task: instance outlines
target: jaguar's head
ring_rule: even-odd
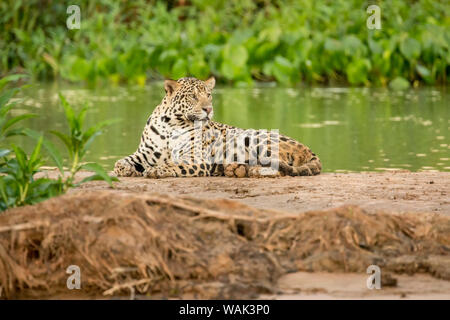
[[[208,121],[212,119],[213,115],[212,97],[211,93],[215,85],[215,78],[211,76],[208,80],[204,81],[188,77],[190,78],[182,78],[176,81],[172,80],[166,80],[164,84],[166,95],[165,97],[168,107],[167,111],[176,116],[177,117],[182,117],[188,121]]]

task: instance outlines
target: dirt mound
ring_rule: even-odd
[[[111,191],[91,192],[81,192],[52,199],[37,205],[9,210],[0,216],[0,291],[5,298],[48,297],[61,292],[66,292],[67,266],[74,265],[80,266],[82,290],[87,295],[115,295],[141,293],[156,297],[228,298],[251,298],[260,293],[276,292],[276,281],[283,274],[296,271],[329,271],[364,272],[369,265],[376,264],[384,271],[413,273],[422,272],[450,281],[450,217],[427,214],[388,215],[383,213],[368,214],[357,207],[347,207],[297,214],[256,209],[230,200],[203,200],[153,195],[124,194]]]

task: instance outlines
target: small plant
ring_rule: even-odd
[[[106,120],[83,131],[85,117],[88,107],[85,105],[77,114],[62,94],[58,94],[65,112],[66,119],[69,126],[69,133],[67,134],[54,130],[49,132],[59,138],[66,148],[69,158],[69,171],[66,173],[63,166],[63,158],[61,154],[57,149],[50,141],[45,139],[43,143],[49,154],[55,163],[63,180],[63,193],[69,188],[78,186],[85,182],[95,180],[103,180],[112,186],[112,181],[119,181],[114,177],[110,177],[104,169],[98,163],[83,163],[83,159],[89,147],[95,138],[100,135],[105,127],[117,121],[115,120]],[[95,172],[95,174],[82,180],[82,181],[74,184],[75,174],[83,169]],[[39,139],[39,134],[27,128],[24,133],[36,139]]]
[[[40,168],[44,163],[40,154],[43,137],[41,137],[29,158],[26,154],[20,147],[14,145],[12,146],[15,157],[5,161],[0,169],[0,173],[4,174],[0,179],[0,192],[1,196],[0,207],[1,212],[9,207],[13,207],[36,203],[46,199],[50,197],[58,195],[62,193],[62,186],[61,179],[55,180],[43,177],[38,179],[34,179],[34,175],[40,171]]]
[[[83,130],[84,121],[88,106],[83,107],[77,114],[64,97],[60,95],[61,100],[69,126],[70,132],[66,134],[58,131],[50,131],[63,142],[66,147],[69,157],[68,162],[69,172],[64,171],[64,161],[62,155],[54,145],[40,133],[27,128],[11,128],[20,121],[36,116],[32,114],[26,114],[14,117],[10,116],[9,112],[14,105],[9,101],[19,89],[8,89],[0,94],[0,211],[13,207],[36,203],[57,195],[64,194],[70,187],[76,187],[85,182],[95,180],[104,180],[113,188],[112,182],[119,180],[115,177],[110,177],[104,169],[96,163],[83,163],[83,158],[92,142],[103,130],[107,126],[115,121],[107,120],[87,129]],[[3,147],[6,138],[18,134],[30,136],[38,141],[29,157],[22,148],[13,144],[8,148]],[[36,177],[45,163],[41,153],[42,145],[46,149],[59,170],[58,179],[51,179],[44,176]],[[75,184],[75,174],[83,169],[92,171],[95,173]],[[0,79],[0,91],[9,82],[20,78],[20,76],[11,76]]]
[[[25,114],[17,116],[10,116],[9,112],[15,104],[10,101],[18,91],[18,88],[3,90],[6,85],[11,82],[26,77],[23,75],[11,75],[0,80],[0,175],[0,212],[11,207],[34,203],[60,193],[60,181],[47,179],[46,178],[34,179],[34,175],[38,172],[43,163],[40,153],[41,146],[43,138],[41,137],[38,142],[30,157],[18,146],[12,145],[12,149],[3,147],[3,143],[8,137],[25,134],[25,129],[15,126],[20,121],[37,116],[33,114]],[[13,153],[15,157],[10,157]]]

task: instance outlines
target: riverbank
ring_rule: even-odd
[[[420,172],[324,174],[313,177],[262,179],[198,178],[152,180],[140,178],[122,178],[112,190],[103,182],[90,182],[64,196],[52,199],[36,205],[9,210],[0,216],[0,290],[2,298],[81,298],[158,299],[162,298],[277,299],[353,299],[358,298],[393,299],[450,299],[450,260],[448,256],[450,224],[450,173]],[[82,289],[76,291],[65,288],[67,265],[79,265],[82,275]],[[366,268],[373,263],[381,267],[381,290],[368,290]],[[90,174],[82,171],[80,179]]]

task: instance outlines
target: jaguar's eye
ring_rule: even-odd
[[[198,99],[197,95],[193,94],[195,95],[192,95],[192,98],[196,101],[198,101]]]

